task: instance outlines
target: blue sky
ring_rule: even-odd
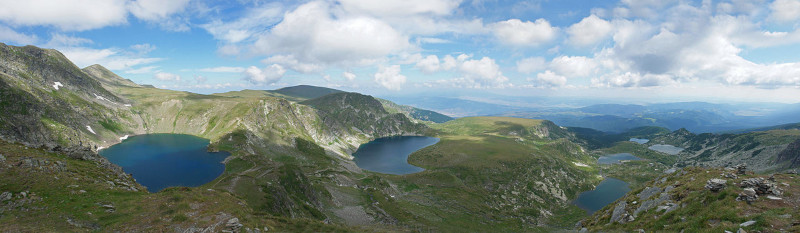
[[[713,100],[799,102],[800,89],[800,0],[751,1],[737,0],[718,1],[634,0],[608,1],[547,0],[537,1],[465,0],[212,1],[196,0],[46,0],[28,1],[0,0],[0,42],[15,45],[32,45],[58,49],[80,67],[100,64],[135,82],[171,89],[207,93],[246,89],[273,89],[289,85],[306,84],[331,87],[382,96],[405,95],[476,95],[487,94],[605,98],[635,98],[681,100]]]

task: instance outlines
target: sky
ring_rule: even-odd
[[[32,45],[59,50],[80,68],[99,63],[125,78],[163,88],[201,93],[214,93],[245,89],[271,89],[300,84],[321,86],[382,96],[428,95],[470,96],[495,95],[670,100],[763,101],[793,103],[800,101],[800,0],[741,0],[707,1],[653,0],[545,0],[515,1],[493,0],[317,0],[313,1],[113,0],[0,0],[0,42],[12,45]]]

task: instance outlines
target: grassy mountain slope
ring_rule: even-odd
[[[784,193],[777,200],[770,199],[765,195],[759,195],[758,199],[750,203],[736,200],[739,194],[743,192],[743,188],[739,186],[743,180],[758,177],[768,180],[769,176],[757,175],[751,173],[735,178],[726,178],[722,174],[733,172],[717,168],[704,168],[692,167],[670,174],[664,174],[642,187],[632,191],[616,202],[595,213],[592,217],[582,222],[590,231],[609,232],[631,232],[640,229],[659,232],[719,232],[728,231],[735,232],[740,228],[748,232],[800,232],[800,221],[796,220],[800,213],[800,177],[796,174],[774,174],[774,182]],[[713,192],[704,187],[707,181],[713,178],[727,179],[727,186],[719,192]],[[615,211],[618,216],[633,215],[633,219],[615,218]],[[739,225],[751,220],[755,223],[744,227]],[[627,219],[620,221],[616,219]]]
[[[42,49],[31,46],[19,47],[0,45],[0,55],[3,59],[0,66],[0,105],[5,111],[0,119],[0,134],[7,140],[23,142],[33,145],[43,145],[47,147],[81,145],[87,146],[102,145],[104,141],[112,141],[133,130],[120,125],[137,125],[134,115],[126,105],[130,102],[104,89],[101,83],[74,65],[57,51]]]
[[[569,203],[580,191],[589,189],[601,179],[591,157],[576,143],[573,134],[548,121],[495,117],[465,118],[429,126],[414,122],[404,113],[372,97],[355,93],[336,93],[298,102],[261,91],[245,91],[206,95],[134,85],[99,66],[78,69],[56,51],[27,47],[4,46],[2,52],[2,104],[10,110],[0,114],[0,134],[5,138],[46,148],[82,148],[86,146],[108,146],[118,142],[123,135],[154,133],[183,133],[211,139],[209,149],[231,151],[224,173],[212,182],[197,188],[174,188],[154,194],[133,191],[120,194],[102,189],[105,177],[101,158],[96,161],[64,160],[68,164],[82,164],[82,169],[72,171],[89,186],[85,191],[97,193],[97,199],[70,201],[75,195],[64,190],[48,190],[47,187],[66,187],[71,180],[61,175],[32,176],[15,167],[0,177],[12,177],[0,188],[18,193],[26,189],[58,201],[39,206],[48,209],[68,209],[60,212],[80,220],[79,225],[111,230],[174,229],[189,227],[209,227],[237,216],[246,227],[268,226],[286,230],[337,230],[320,226],[320,221],[348,225],[359,230],[400,231],[415,230],[452,231],[468,228],[478,231],[517,231],[548,230],[547,226],[570,226],[585,213]],[[410,156],[409,162],[427,169],[419,173],[402,176],[380,174],[361,170],[348,157],[359,145],[377,137],[422,134],[440,137],[441,141]],[[12,230],[26,226],[40,216],[52,217],[41,212],[19,215],[0,216]],[[115,205],[115,214],[100,214],[94,202]],[[61,158],[56,154],[35,149],[19,153],[38,153],[45,158]],[[51,225],[41,225],[42,230],[64,226],[58,215]],[[50,86],[57,80],[65,85],[58,90]],[[32,180],[19,179],[15,175],[31,176]],[[2,153],[12,153],[16,148],[5,148]],[[96,156],[93,150],[83,148],[84,152]],[[19,161],[15,154],[9,160]],[[292,229],[307,225],[312,228]],[[25,216],[12,219],[6,216]]]
[[[780,171],[798,168],[798,164],[792,162],[799,154],[791,148],[790,144],[800,141],[800,130],[794,129],[785,130],[781,129],[737,134],[713,134],[709,133],[695,134],[682,129],[671,133],[653,138],[648,144],[666,143],[686,149],[678,155],[681,161],[679,166],[706,166],[710,167],[729,166],[744,163],[757,172],[763,172]],[[783,158],[778,157],[783,152]]]
[[[143,87],[139,85],[128,79],[125,79],[117,75],[99,64],[95,64],[82,69],[84,72],[103,84],[105,88],[111,87],[118,86],[139,87]]]
[[[344,92],[339,90],[329,88],[321,87],[306,85],[300,85],[282,88],[270,92],[278,93],[287,96],[294,97],[300,99],[305,99],[305,100],[317,98],[330,94],[339,93]]]
[[[650,126],[644,126],[642,127],[634,128],[622,133],[608,133],[588,128],[572,127],[568,127],[569,131],[574,133],[579,138],[585,141],[587,145],[590,149],[594,149],[607,147],[611,147],[615,143],[629,140],[633,138],[651,139],[658,136],[670,133],[668,129],[660,127]]]
[[[387,111],[394,113],[402,113],[408,117],[412,119],[420,120],[425,122],[442,123],[455,119],[449,116],[436,112],[417,108],[405,105],[399,105],[387,100],[382,99],[378,99]]]
[[[446,201],[412,212],[419,215],[437,210],[443,210],[456,215],[441,220],[443,227],[462,226],[479,231],[511,231],[530,230],[532,226],[572,224],[571,219],[580,218],[582,211],[567,203],[581,190],[587,189],[600,180],[594,167],[583,167],[578,164],[592,164],[592,159],[580,147],[566,139],[566,131],[545,121],[497,117],[472,117],[457,119],[444,124],[432,126],[439,131],[440,142],[413,154],[409,159],[409,163],[428,169],[423,172],[411,175],[405,179],[408,188],[413,190],[413,196],[424,195],[425,199],[414,198],[419,206],[424,206],[428,199]],[[455,230],[459,228],[439,228],[446,230]]]
[[[148,193],[129,176],[99,166],[96,161],[75,159],[61,152],[53,152],[0,141],[0,150],[2,154],[0,161],[0,216],[0,231],[6,232],[79,231],[182,231],[187,230],[216,232],[231,229],[226,226],[229,220],[237,218],[242,225],[241,229],[267,229],[281,231],[350,231],[343,227],[320,222],[259,214],[251,208],[242,205],[242,201],[225,192],[203,188],[170,188],[158,193]],[[2,197],[8,193],[8,199]]]
[[[729,131],[721,132],[724,133],[729,133],[733,134],[742,133],[755,132],[760,131],[779,130],[800,129],[800,123],[792,123],[790,124],[785,124],[773,126],[748,129],[746,129]]]
[[[300,103],[309,106],[319,111],[322,123],[329,127],[344,130],[335,133],[340,134],[348,133],[356,135],[363,134],[378,135],[378,137],[396,135],[403,135],[424,130],[425,126],[413,123],[404,114],[398,113],[389,113],[379,101],[372,97],[356,93],[336,93],[305,101]]]

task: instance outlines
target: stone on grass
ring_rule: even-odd
[[[717,192],[720,190],[724,189],[726,186],[727,180],[721,179],[715,179],[717,178],[708,180],[706,185],[705,186],[706,189],[708,189],[713,192]]]

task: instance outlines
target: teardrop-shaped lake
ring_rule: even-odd
[[[408,156],[414,152],[437,143],[439,138],[419,136],[397,136],[391,137],[379,138],[361,145],[356,152],[352,154],[356,165],[363,169],[380,173],[401,175],[415,173],[423,171],[425,169],[407,163]]]
[[[225,167],[222,161],[231,154],[227,152],[207,152],[209,140],[191,135],[177,134],[149,134],[130,137],[122,142],[100,151],[99,154],[107,158],[111,162],[122,167],[125,172],[130,174],[151,192],[157,192],[165,188],[176,186],[196,187],[209,182],[221,175]]]

